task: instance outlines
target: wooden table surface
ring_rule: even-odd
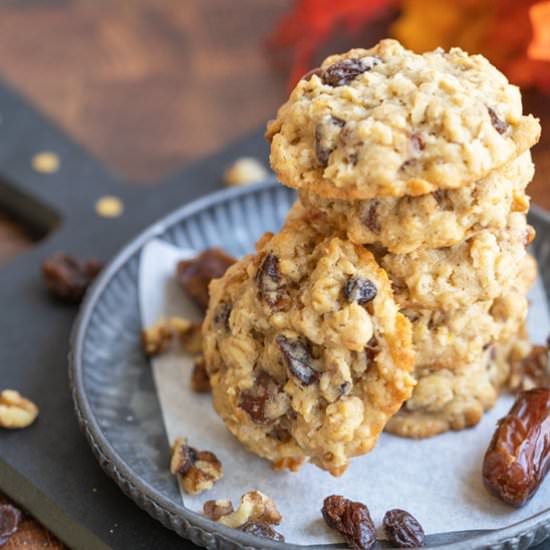
[[[265,123],[285,97],[289,60],[266,49],[265,41],[275,22],[291,6],[291,0],[200,0],[93,0],[1,0],[0,5],[0,75],[30,99],[115,172],[140,184],[153,181],[193,159],[214,151],[228,141]],[[4,548],[8,550],[19,548],[64,548],[59,541],[30,517]],[[0,264],[33,245],[26,232],[0,210]],[[550,135],[550,131],[536,148],[537,176],[530,189],[534,202],[550,209],[550,197],[546,185],[546,170],[550,170]],[[526,95],[526,107],[550,124],[550,98],[531,92]],[[338,37],[338,48],[368,45],[368,36],[351,39]]]

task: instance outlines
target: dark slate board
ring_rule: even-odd
[[[50,299],[40,281],[40,263],[46,255],[60,250],[86,257],[110,258],[139,231],[176,207],[218,188],[223,168],[236,157],[247,154],[267,159],[267,147],[260,131],[230,146],[217,155],[201,161],[153,186],[132,186],[118,180],[78,145],[5,85],[0,85],[0,204],[42,234],[54,224],[58,226],[33,249],[0,268],[0,387],[17,389],[37,403],[41,413],[36,425],[21,431],[0,430],[0,489],[25,508],[72,548],[160,549],[194,547],[157,523],[127,498],[99,467],[77,425],[68,384],[67,365],[68,339],[77,308],[64,306]],[[94,212],[96,199],[107,194],[119,196],[125,204],[124,214],[118,219],[101,219]],[[46,175],[34,172],[29,159],[42,150],[55,151],[61,157],[61,168],[56,174]]]
[[[108,260],[139,231],[176,207],[219,188],[222,170],[236,157],[247,155],[267,159],[268,150],[261,129],[211,157],[200,161],[152,186],[132,186],[117,179],[83,149],[7,86],[0,82],[0,205],[28,224],[38,234],[52,230],[44,240],[0,269],[0,388],[16,388],[40,405],[40,420],[24,431],[0,431],[0,489],[28,511],[73,549],[169,549],[195,548],[146,514],[124,495],[98,465],[77,425],[68,384],[67,365],[68,338],[77,309],[56,303],[44,291],[39,275],[41,260],[52,252],[63,250],[84,257],[95,257]],[[51,176],[37,173],[31,168],[31,158],[37,151],[53,151],[61,157],[61,169]],[[125,207],[123,217],[103,220],[95,214],[94,205],[98,198],[108,194],[121,198]],[[537,548],[550,550],[550,542]]]

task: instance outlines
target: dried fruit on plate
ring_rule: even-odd
[[[375,528],[367,506],[359,502],[355,502],[338,495],[331,495],[324,500],[323,506],[321,511],[324,519],[328,526],[338,531],[344,538],[346,542],[351,548],[359,550],[368,550],[373,547],[376,542]]]
[[[82,261],[70,255],[62,253],[58,253],[44,260],[42,267],[42,276],[48,290],[51,294],[61,301],[69,303],[79,303],[82,299],[86,291],[103,267],[103,263],[93,259],[86,261]]]
[[[391,543],[397,547],[404,548],[416,548],[424,546],[425,535],[422,527],[415,517],[406,511],[398,509],[393,509],[386,512],[383,521],[384,530]]]
[[[212,248],[204,251],[200,255],[193,259],[180,261],[177,265],[177,280],[186,293],[200,308],[204,310],[208,307],[209,297],[208,287],[212,279],[220,278],[225,272],[236,260],[219,248]]]
[[[484,458],[483,467],[483,480],[487,490],[502,500],[516,507],[522,506],[532,498],[550,468],[550,388],[537,388],[519,394],[508,415],[501,419]]]
[[[0,504],[0,546],[4,545],[17,530],[22,518],[22,514],[20,510],[9,504]]]

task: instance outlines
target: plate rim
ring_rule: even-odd
[[[69,367],[69,383],[78,422],[94,455],[102,468],[128,497],[165,526],[197,544],[209,547],[234,548],[297,549],[334,549],[335,545],[322,545],[306,546],[272,541],[220,525],[180,504],[175,503],[162,494],[159,490],[136,474],[109,442],[99,424],[85,390],[82,358],[83,346],[89,321],[102,294],[118,271],[153,238],[157,238],[184,219],[215,204],[246,195],[269,189],[280,185],[274,176],[263,181],[247,186],[220,190],[201,197],[175,209],[141,231],[118,251],[101,273],[87,293],[78,313],[71,332],[68,357]],[[505,544],[510,548],[525,548],[537,540],[541,542],[550,535],[550,507],[537,514],[508,526],[470,537],[465,541],[427,547],[434,549],[463,550],[490,547],[494,550]],[[550,213],[536,205],[532,205],[529,214],[550,226]]]

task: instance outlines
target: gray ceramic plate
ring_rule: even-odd
[[[179,209],[144,232],[122,250],[105,270],[88,295],[74,329],[70,359],[70,372],[76,410],[81,426],[100,464],[130,498],[167,527],[201,546],[212,548],[303,548],[287,544],[276,543],[218,525],[183,507],[174,478],[168,473],[169,452],[153,380],[140,344],[140,318],[137,283],[141,249],[151,238],[159,238],[177,246],[199,250],[216,245],[237,256],[253,250],[254,242],[264,231],[277,231],[295,195],[273,180],[251,187],[221,191]],[[430,547],[459,549],[488,548],[520,549],[539,543],[550,534],[550,508],[536,516],[501,530],[468,532],[430,536],[427,541]],[[550,297],[550,216],[535,208],[530,221],[536,227],[538,235],[535,251],[542,269],[546,288]]]

